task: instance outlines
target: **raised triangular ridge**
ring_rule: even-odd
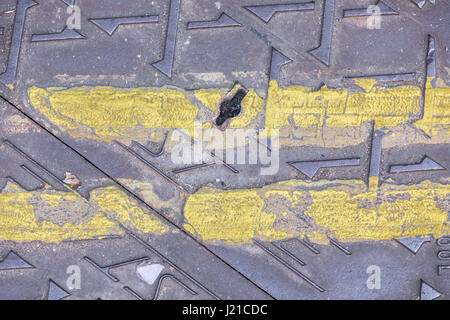
[[[309,178],[313,178],[314,176],[320,168],[320,164],[312,162],[295,162],[290,164],[293,166],[302,173],[309,177]]]
[[[426,156],[421,162],[417,164],[401,165],[395,165],[391,166],[390,171],[392,173],[410,172],[413,171],[426,171],[439,170],[443,170],[447,169],[443,167],[428,157]]]
[[[421,9],[422,9],[426,2],[426,0],[410,0],[414,3]]]
[[[423,237],[411,237],[396,239],[394,239],[414,254],[416,254],[419,250],[423,244],[423,243],[428,242],[432,240],[430,236],[427,236]]]
[[[381,1],[380,0],[377,4],[378,8],[379,7],[381,15],[382,14],[399,14],[396,11]]]
[[[35,268],[11,250],[4,259],[0,263],[0,270],[13,269],[14,269]]]
[[[158,22],[158,16],[142,16],[130,17],[108,18],[102,18],[88,19],[93,23],[101,29],[111,36],[117,29],[121,25],[132,24],[151,23]]]
[[[355,158],[353,159],[349,159],[327,160],[316,161],[294,162],[289,162],[289,164],[310,178],[313,178],[314,176],[320,168],[332,167],[349,166],[356,166],[360,164],[360,158]]]
[[[226,14],[222,13],[219,17],[219,18],[215,20],[205,21],[199,21],[189,22],[187,26],[188,29],[194,29],[209,28],[228,27],[232,27],[241,26],[241,24],[236,21]]]
[[[248,10],[254,14],[266,23],[268,23],[270,20],[276,13],[281,12],[297,11],[314,10],[314,2],[309,2],[305,3],[281,4],[266,5],[248,6],[243,7]]]
[[[69,6],[73,6],[75,1],[76,0],[62,0],[63,2]]]
[[[438,298],[441,294],[440,292],[435,289],[425,282],[426,281],[421,280],[421,285],[420,300],[432,300]]]
[[[282,66],[292,61],[291,59],[287,57],[275,48],[272,48],[272,54],[270,72],[270,80],[279,80],[279,74]]]
[[[385,2],[379,1],[377,4],[378,8],[380,8],[380,13],[383,14],[398,14],[397,11],[396,11],[384,3]]]
[[[70,29],[66,27],[63,31],[58,33],[44,34],[38,34],[32,35],[32,39],[31,40],[32,42],[43,41],[66,40],[86,39],[85,38],[85,37],[78,32],[78,31],[74,29]]]
[[[50,278],[49,282],[49,286],[47,300],[59,300],[64,298],[68,296],[70,296],[70,294],[58,285],[52,280]]]
[[[330,54],[328,49],[321,46],[317,48],[309,51],[309,53],[328,66],[330,62]]]

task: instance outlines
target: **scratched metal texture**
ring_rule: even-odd
[[[389,179],[399,184],[414,184],[426,180],[437,182],[450,176],[450,144],[401,146],[380,151],[377,163],[372,162],[374,141],[369,138],[358,145],[342,148],[299,147],[282,149],[280,153],[280,172],[275,176],[260,176],[258,166],[236,165],[216,165],[177,173],[167,153],[138,156],[121,144],[74,137],[49,124],[29,103],[27,91],[32,86],[42,87],[111,86],[128,88],[174,86],[188,91],[205,88],[232,88],[236,81],[265,97],[271,78],[283,86],[298,85],[319,88],[324,82],[329,86],[345,86],[350,76],[412,76],[412,82],[422,86],[425,81],[428,35],[434,36],[437,59],[435,74],[450,86],[450,5],[448,1],[384,0],[383,30],[367,30],[358,26],[366,21],[351,16],[364,14],[366,7],[378,1],[366,0],[346,0],[286,1],[291,9],[282,8],[275,0],[74,0],[81,10],[81,29],[67,31],[67,8],[71,1],[51,0],[3,0],[0,4],[0,100],[0,190],[11,180],[28,190],[37,190],[48,184],[55,190],[68,190],[63,181],[65,172],[73,172],[82,183],[76,194],[87,201],[90,189],[116,185],[136,200],[139,206],[163,219],[170,231],[163,235],[141,235],[123,226],[124,235],[97,240],[64,241],[60,243],[0,241],[0,299],[410,299],[450,299],[449,240],[428,238],[415,251],[397,240],[348,243],[342,244],[332,239],[328,245],[311,244],[298,238],[272,243],[254,240],[252,244],[232,245],[205,242],[184,230],[182,215],[155,209],[153,205],[122,184],[120,179],[141,179],[152,183],[159,193],[193,193],[203,186],[236,189],[262,186],[296,177],[303,179],[368,179],[373,165],[381,180]],[[331,159],[350,159],[359,158],[358,166],[328,167],[309,177],[295,168],[295,163]],[[426,155],[446,170],[393,175],[392,166],[419,163]],[[157,280],[151,285],[141,280],[135,270],[144,263],[155,263],[165,267]],[[366,269],[372,265],[378,265],[383,273],[381,290],[368,290]],[[82,278],[81,289],[68,289],[66,269],[71,265],[80,266]],[[10,130],[2,120],[14,115],[26,122],[26,130]],[[272,47],[292,61],[276,71]],[[101,19],[129,17],[128,25],[101,24]],[[222,73],[221,78],[200,78],[195,74]],[[157,153],[162,144],[149,142],[145,147]],[[134,17],[159,16],[140,23]],[[265,12],[254,7],[268,5]]]

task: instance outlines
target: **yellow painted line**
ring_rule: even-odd
[[[113,186],[95,189],[91,192],[89,201],[76,194],[69,192],[54,191],[46,189],[30,192],[21,189],[14,184],[8,183],[0,195],[0,240],[58,242],[63,240],[96,239],[112,235],[123,235],[124,231],[119,227],[118,222],[131,229],[139,232],[157,234],[162,234],[168,232],[168,227],[159,220],[156,216],[146,213],[117,187]]]
[[[449,227],[447,222],[448,202],[450,198],[450,185],[433,183],[426,181],[413,186],[382,184],[379,191],[368,189],[363,182],[358,180],[338,181],[304,182],[297,180],[292,180],[274,184],[258,189],[244,189],[227,191],[206,187],[189,196],[183,211],[187,222],[184,228],[206,241],[223,241],[230,244],[250,243],[253,238],[268,241],[280,240],[288,237],[308,235],[311,240],[324,243],[327,234],[343,242],[367,240],[389,240],[395,237],[407,237],[433,234],[436,238],[448,233]]]
[[[442,127],[445,127],[447,135],[450,135],[450,88],[433,88],[431,85],[431,78],[427,80],[425,91],[424,113],[423,118],[415,123],[416,127],[421,129],[430,136],[436,135]]]
[[[274,240],[307,234],[312,239],[319,242],[328,234],[341,241],[388,240],[394,237],[418,236],[431,234],[437,237],[448,233],[447,215],[450,190],[448,184],[425,182],[411,186],[394,185],[384,182],[380,188],[367,188],[362,181],[315,182],[287,181],[257,189],[223,191],[218,189],[202,188],[186,200],[184,211],[186,229],[206,241],[223,241],[227,243],[249,243],[252,238]],[[376,128],[388,128],[392,133],[383,140],[383,148],[416,143],[448,143],[450,131],[450,87],[432,88],[427,81],[423,119],[417,120],[420,114],[421,89],[417,86],[405,85],[388,88],[380,88],[373,79],[358,79],[354,82],[360,89],[332,89],[325,86],[316,92],[301,86],[281,88],[275,81],[271,81],[265,102],[252,89],[244,100],[242,114],[231,121],[230,127],[280,129],[280,145],[311,145],[336,148],[358,144],[367,138],[373,120]],[[203,89],[190,93],[174,88],[146,88],[128,89],[108,87],[50,88],[45,89],[33,87],[28,90],[30,104],[53,125],[73,136],[108,141],[118,139],[127,142],[134,140],[145,142],[161,133],[161,129],[184,129],[193,135],[194,121],[201,121],[208,128],[220,101],[226,93],[226,89]],[[100,189],[92,191],[92,200],[114,217],[146,232],[163,232],[162,227],[156,227],[155,222],[146,220],[137,207],[119,205],[114,199],[119,196],[115,190]],[[167,205],[176,213],[182,207],[177,199]],[[150,187],[147,196],[150,203],[160,203]],[[27,215],[26,221],[39,230],[40,225]],[[29,198],[22,194],[22,204],[29,204]],[[426,137],[416,129],[420,129],[432,137]],[[55,200],[45,200],[55,205]],[[98,234],[106,230],[100,228]],[[4,237],[13,237],[11,233]]]
[[[28,90],[30,103],[51,122],[62,130],[70,132],[73,136],[85,136],[95,139],[103,139],[108,141],[122,137],[128,137],[138,140],[143,137],[148,137],[153,128],[178,128],[193,129],[194,121],[198,112],[198,107],[188,100],[185,93],[170,89],[127,89],[108,87],[81,87],[68,89],[52,88],[44,89],[33,87]]]
[[[193,135],[194,121],[200,121],[209,124],[217,110],[217,104],[224,91],[219,89],[197,90],[193,96],[180,90],[151,88],[143,89],[128,89],[109,87],[81,87],[68,89],[60,88],[49,88],[45,89],[33,87],[28,90],[28,94],[31,104],[53,124],[75,137],[85,137],[110,141],[114,139],[135,140],[144,140],[153,133],[155,129],[183,129]],[[251,89],[242,102],[243,111],[240,115],[231,121],[230,127],[237,128],[249,126],[258,114],[262,113],[264,101]],[[203,108],[208,109],[210,113],[200,112],[200,107],[191,101],[197,99],[204,103]]]
[[[368,123],[374,120],[376,128],[388,128],[401,133],[405,124],[415,122],[415,128],[424,130],[427,134],[437,136],[442,135],[438,143],[444,143],[450,132],[450,88],[431,88],[428,80],[425,92],[425,103],[423,119],[418,120],[420,113],[421,89],[413,85],[403,85],[390,88],[380,88],[373,79],[356,79],[355,83],[361,90],[320,88],[317,92],[303,86],[279,87],[276,81],[272,80],[269,87],[266,102],[251,89],[242,102],[242,113],[230,121],[230,128],[253,128],[280,129],[281,145],[320,145],[324,147],[341,147],[360,143],[367,135]],[[205,89],[197,90],[192,94],[176,88],[140,88],[130,89],[110,87],[43,88],[32,87],[27,91],[31,105],[47,118],[49,122],[75,137],[86,137],[93,139],[110,141],[116,138],[125,142],[132,140],[145,141],[149,136],[153,137],[163,129],[183,129],[193,136],[194,120],[203,123],[203,127],[210,127],[219,102],[226,93],[226,89]]]

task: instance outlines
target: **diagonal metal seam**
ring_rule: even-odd
[[[198,245],[225,265],[268,296],[272,299],[277,300],[271,294],[262,288],[249,278],[234,267],[211,250],[205,244],[172,221],[157,210],[121,183],[107,173],[79,152],[73,147],[65,142],[21,109],[0,93],[0,99],[7,103],[28,119],[65,146],[80,157],[90,165],[107,177],[116,184],[129,195],[136,199],[139,203],[143,204],[158,215],[164,221],[177,229],[192,240]],[[116,223],[127,233],[135,236],[141,240],[141,244],[145,243],[147,242],[134,235],[134,233],[117,221]],[[68,188],[74,193],[78,194],[74,189]],[[102,211],[101,212],[109,219],[111,218]],[[194,279],[196,284],[200,284],[199,287],[204,287]],[[85,198],[80,195],[81,198]],[[208,289],[207,292],[211,292]]]
[[[172,267],[210,295],[215,299],[220,300],[220,298],[194,278],[187,273],[149,244],[148,243],[126,227],[119,221],[111,217],[102,210],[97,208],[94,208],[92,204],[87,201],[81,194],[75,190],[71,188],[66,188],[68,191],[78,196],[85,201],[88,206],[103,214],[107,219],[113,221],[129,235],[142,245],[147,249],[151,251],[161,259],[166,262]],[[23,156],[30,161],[36,166],[43,169],[47,174],[53,177],[53,179],[64,185],[62,181],[52,173],[43,167],[40,163],[29,156],[23,151],[17,147],[7,140],[2,141],[7,144]],[[109,278],[116,282],[120,281],[115,276],[111,275],[108,270],[106,274]],[[97,269],[103,269],[98,266],[90,259],[86,257],[90,263],[94,265]],[[110,268],[122,265],[125,263],[120,263],[118,264],[109,266]],[[137,260],[133,261],[136,262]]]
[[[128,234],[132,237],[138,242],[166,262],[183,275],[214,298],[219,300],[220,298],[191,276],[150,245],[146,241],[142,239],[128,228],[124,226],[121,222],[111,217],[102,210],[95,208],[80,194],[76,190],[66,187],[67,190],[78,196],[86,202],[88,206],[100,212],[109,220],[113,221]],[[64,185],[60,180],[49,171],[40,165],[40,163],[30,157],[20,149],[15,146],[7,140],[3,141],[9,144],[17,152],[21,154],[29,160],[36,166],[42,168],[47,174],[51,175],[54,179],[58,181],[63,185]],[[142,200],[137,200],[140,202]]]
[[[188,279],[215,299],[220,300],[222,299],[219,297],[182,269],[174,263],[164,255],[150,245],[143,239],[134,233],[124,226],[119,222],[116,223],[131,237],[137,242],[138,242],[148,250],[157,256],[163,261],[170,265],[170,266]],[[83,258],[87,261],[97,269],[103,273],[114,282],[120,282],[120,280],[109,272],[109,269],[123,265],[131,263],[129,262],[115,264],[105,267],[101,267],[91,259],[87,257]],[[140,260],[143,261],[149,258],[140,258],[130,262],[133,263],[135,263]],[[103,268],[108,268],[107,273],[102,270]]]
[[[219,297],[205,287],[180,268],[151,246],[144,240],[130,231],[129,234],[132,237],[138,242],[146,248],[151,251],[161,259],[166,262],[175,269],[198,286],[204,290],[214,298],[218,300],[222,300]],[[128,229],[124,227],[124,231]]]

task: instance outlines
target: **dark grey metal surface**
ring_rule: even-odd
[[[96,240],[69,241],[58,243],[0,241],[0,299],[370,299],[448,299],[450,292],[449,238],[427,238],[341,244],[331,238],[328,246],[316,245],[299,238],[273,243],[258,241],[241,246],[205,243],[183,230],[184,216],[169,210],[158,210],[120,183],[120,179],[141,179],[154,184],[158,193],[188,195],[207,185],[225,189],[259,187],[294,177],[316,181],[376,177],[402,184],[413,184],[426,180],[437,182],[450,176],[450,151],[448,144],[433,145],[419,144],[382,149],[380,137],[387,134],[378,130],[362,144],[344,148],[297,147],[280,150],[280,172],[275,176],[259,176],[260,166],[209,164],[178,168],[171,164],[162,144],[149,140],[148,144],[92,141],[86,138],[74,138],[50,125],[28,104],[27,93],[28,87],[67,87],[87,85],[107,85],[126,88],[172,86],[188,90],[204,88],[232,88],[236,81],[266,97],[269,80],[277,80],[281,86],[302,85],[318,88],[324,83],[331,87],[345,84],[353,77],[369,77],[381,81],[409,81],[418,84],[436,75],[450,85],[450,9],[447,1],[430,2],[390,0],[382,1],[383,29],[374,31],[359,28],[357,21],[375,1],[329,0],[311,2],[255,0],[173,0],[137,1],[76,0],[82,11],[81,30],[67,29],[65,9],[75,1],[43,0],[4,0],[0,7],[0,22],[0,74],[1,89],[0,120],[15,114],[27,122],[27,132],[17,134],[0,127],[0,190],[11,180],[27,190],[38,190],[47,184],[56,190],[69,190],[62,181],[67,171],[75,172],[82,185],[76,191],[87,200],[90,189],[102,186],[118,186],[137,199],[140,206],[161,217],[170,228],[169,234],[144,238],[128,230],[125,236]],[[164,267],[154,284],[144,281],[136,271],[145,264],[158,264]],[[380,290],[367,289],[368,269],[372,264],[380,267],[382,283]],[[67,268],[72,265],[81,268],[81,289],[69,289]],[[215,79],[197,75],[220,73]]]

